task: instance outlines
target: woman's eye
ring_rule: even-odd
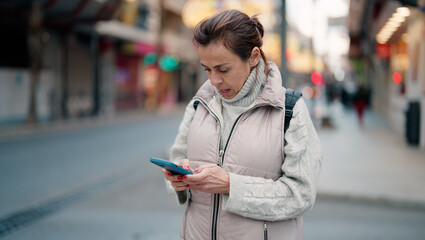
[[[207,72],[212,71],[209,69],[203,69]]]
[[[225,70],[219,70],[220,73],[226,73],[230,70],[227,69]]]

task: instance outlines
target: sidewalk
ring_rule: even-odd
[[[341,197],[351,199],[383,202],[384,203],[425,208],[425,150],[408,146],[403,136],[398,135],[389,129],[381,118],[372,112],[366,112],[364,125],[360,128],[354,111],[345,111],[340,104],[332,106],[333,128],[319,128],[318,132],[323,146],[324,157],[319,181],[318,196]]]

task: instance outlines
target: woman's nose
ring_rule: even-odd
[[[213,73],[211,73],[211,75],[210,80],[212,85],[215,86],[220,85],[218,84],[222,83],[222,79],[220,75]]]

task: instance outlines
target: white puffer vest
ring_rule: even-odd
[[[242,114],[236,121],[224,149],[219,149],[220,133],[220,121],[219,112],[214,110],[214,88],[209,81],[202,86],[194,98],[199,102],[195,115],[191,123],[188,138],[187,156],[193,169],[206,164],[217,164],[221,166],[227,171],[237,174],[276,180],[282,175],[281,167],[284,160],[284,116],[285,89],[281,85],[280,74],[269,74],[266,84],[260,95],[254,102],[247,111]],[[302,217],[283,221],[269,222],[244,217],[223,210],[223,196],[219,194],[212,194],[191,190],[191,197],[188,204],[183,221],[180,238],[187,240],[196,240],[217,239],[221,240],[275,239],[302,239]]]

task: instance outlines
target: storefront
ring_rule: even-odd
[[[403,9],[406,11],[406,19],[393,34],[387,44],[388,44],[390,53],[387,78],[388,84],[389,107],[387,116],[390,126],[398,133],[405,138],[408,144],[425,147],[425,137],[423,129],[425,126],[423,119],[424,114],[425,88],[425,73],[422,66],[425,66],[425,20],[424,12],[417,8],[399,6],[393,11],[392,19]]]
[[[425,15],[424,11],[425,1],[418,1],[377,1],[351,1],[349,23],[351,43],[350,48],[350,57],[363,63],[366,77],[370,82],[373,90],[372,105],[373,109],[385,118],[390,127],[411,145],[425,147],[425,122],[424,118],[425,104]]]
[[[141,109],[153,110],[166,106],[173,106],[179,101],[188,100],[188,95],[193,96],[196,81],[188,80],[196,77],[193,65],[200,66],[191,42],[191,31],[184,27],[179,10],[170,6],[183,6],[181,2],[173,5],[165,4],[161,6],[159,1],[127,1],[119,20],[97,23],[95,29],[97,34],[102,37],[108,37],[114,40],[114,55],[112,81],[112,88],[114,92],[114,107],[116,112]],[[161,18],[161,14],[166,15]]]
[[[115,93],[115,106],[117,111],[131,110],[143,108],[148,110],[156,108],[163,105],[175,105],[177,102],[177,90],[176,86],[180,79],[178,74],[179,66],[179,62],[177,58],[164,53],[158,58],[155,46],[139,42],[137,43],[125,43],[124,47],[119,50],[115,56],[115,73],[113,78],[113,82]]]
[[[419,104],[419,116],[418,123],[419,131],[418,135],[419,139],[419,143],[422,148],[425,148],[425,1],[422,1],[422,7],[412,9],[412,13],[409,22],[407,33],[408,42],[407,53],[409,63],[409,67],[406,74],[407,78],[406,90],[407,98],[411,106],[415,103]]]
[[[50,1],[22,0],[0,2],[0,26],[4,34],[0,41],[0,78],[1,82],[0,91],[0,122],[11,123],[16,123],[44,121],[51,121],[65,118],[97,115],[102,107],[99,101],[101,97],[97,73],[97,38],[92,34],[91,29],[96,22],[112,19],[120,6],[119,0],[107,0],[103,1],[89,0],[74,1],[60,0]]]

